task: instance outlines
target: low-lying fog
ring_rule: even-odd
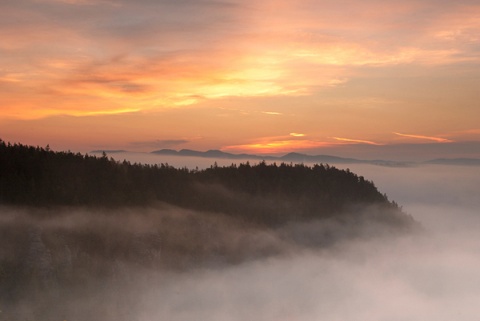
[[[268,321],[289,320],[314,321],[319,320],[340,321],[389,320],[429,320],[444,321],[477,320],[480,310],[478,303],[480,296],[480,170],[474,167],[428,166],[405,168],[392,168],[363,165],[359,166],[349,166],[352,171],[374,181],[379,189],[404,206],[404,210],[423,224],[425,231],[419,235],[379,239],[343,244],[328,251],[299,253],[284,257],[261,260],[219,271],[205,271],[179,278],[165,288],[151,287],[146,293],[145,308],[139,320],[263,320]]]
[[[480,313],[478,302],[480,295],[480,193],[480,171],[478,167],[426,166],[395,168],[366,165],[340,166],[374,181],[377,187],[398,203],[424,227],[423,232],[397,237],[381,237],[345,242],[328,249],[318,250],[301,250],[293,248],[280,255],[256,259],[233,265],[217,265],[186,271],[156,271],[140,266],[126,266],[125,282],[98,284],[87,295],[69,296],[67,302],[59,295],[56,307],[44,307],[55,309],[62,306],[66,320],[137,320],[196,321],[200,320],[219,321],[251,320],[260,321],[275,321],[288,320],[311,321],[419,320],[452,321],[477,320]],[[32,302],[26,301],[15,307],[24,320],[33,320],[30,308]],[[92,312],[99,303],[105,305],[101,316]],[[274,237],[264,236],[268,242],[283,245]]]

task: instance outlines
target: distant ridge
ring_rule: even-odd
[[[480,166],[480,159],[470,158],[457,158],[449,159],[443,158],[440,158],[436,159],[430,160],[424,163],[431,164],[452,165],[461,165],[476,166]]]
[[[234,154],[228,153],[218,150],[209,150],[204,152],[193,150],[187,149],[183,149],[178,151],[170,149],[163,149],[159,150],[150,152],[154,154],[164,155],[183,156],[194,157],[213,158],[236,159],[247,159],[270,160],[276,160],[280,158],[271,156],[264,156],[249,154]]]
[[[298,163],[313,163],[336,164],[367,164],[391,167],[408,167],[420,165],[446,165],[469,166],[480,166],[480,159],[476,158],[440,158],[417,162],[411,161],[399,161],[375,159],[376,160],[365,160],[353,158],[347,158],[329,155],[310,155],[294,152],[289,153],[282,156],[261,155],[249,154],[236,154],[224,152],[220,150],[209,150],[204,152],[195,150],[187,149],[178,150],[170,149],[163,149],[150,152],[150,154],[187,157],[196,157],[216,159],[247,160],[291,162]],[[89,153],[96,154],[101,154],[104,152],[107,154],[130,153],[126,150],[94,150]]]
[[[349,164],[371,164],[383,166],[403,167],[412,165],[413,163],[384,160],[363,160],[352,158],[346,158],[328,155],[309,155],[300,153],[292,152],[282,156],[259,155],[249,154],[234,154],[225,152],[218,150],[209,150],[205,152],[187,149],[183,149],[178,151],[170,149],[160,149],[162,150],[151,151],[152,154],[160,155],[181,156],[194,157],[211,158],[245,160],[268,160],[273,161],[296,162],[326,163]]]
[[[335,163],[364,163],[368,161],[359,160],[352,158],[344,158],[335,156],[325,155],[309,155],[293,152],[278,158],[281,160],[290,161],[312,162]]]

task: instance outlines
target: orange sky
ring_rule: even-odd
[[[480,5],[476,0],[445,1],[431,0],[384,0],[346,1],[282,0],[271,1],[233,0],[220,1],[196,0],[173,1],[167,0],[4,0],[0,4],[0,138],[9,141],[84,152],[95,149],[122,149],[136,151],[149,151],[163,148],[220,149],[231,152],[276,153],[299,151],[315,154],[330,151],[358,150],[358,145],[381,146],[419,144],[448,144],[453,147],[451,155],[480,157],[480,150],[457,153],[454,144],[480,140]]]

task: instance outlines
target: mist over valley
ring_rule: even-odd
[[[0,223],[1,234],[0,320],[246,320],[366,320],[474,320],[477,310],[474,303],[480,294],[477,232],[480,225],[478,192],[480,185],[480,176],[475,167],[463,166],[428,165],[412,167],[389,167],[369,165],[348,165],[349,170],[327,166],[255,164],[247,165],[210,166],[202,170],[178,170],[176,165],[164,167],[163,180],[167,181],[168,175],[180,175],[158,194],[176,191],[167,198],[118,198],[103,202],[101,198],[91,198],[80,181],[72,185],[87,196],[72,200],[67,193],[57,199],[48,192],[30,204],[22,198],[8,199],[8,191],[3,189]],[[126,176],[135,166],[102,158],[80,157],[87,163],[120,169]],[[51,161],[55,152],[26,147],[26,154],[38,152]],[[40,194],[43,177],[31,176],[36,188],[27,191]],[[50,174],[49,182],[63,182],[55,178],[56,169],[41,172]],[[94,176],[95,185],[105,184],[101,176]],[[2,172],[3,188],[10,172]],[[70,173],[68,162],[63,162],[65,173]],[[110,190],[94,190],[100,196]],[[21,169],[20,163],[15,161],[16,171]],[[184,180],[194,174],[196,179]]]

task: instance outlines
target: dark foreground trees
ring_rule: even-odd
[[[175,168],[167,164],[147,165],[113,161],[105,155],[100,157],[64,152],[55,152],[45,148],[6,143],[0,140],[0,204],[30,206],[90,206],[113,207],[150,205],[156,202],[163,202],[187,208],[233,215],[243,220],[266,224],[279,224],[292,220],[329,217],[359,204],[376,205],[395,210],[398,206],[379,192],[373,183],[347,170],[342,170],[322,164],[311,167],[300,164],[267,164],[263,162],[252,166],[248,163],[226,167],[213,166],[204,170],[189,170],[185,168]]]

